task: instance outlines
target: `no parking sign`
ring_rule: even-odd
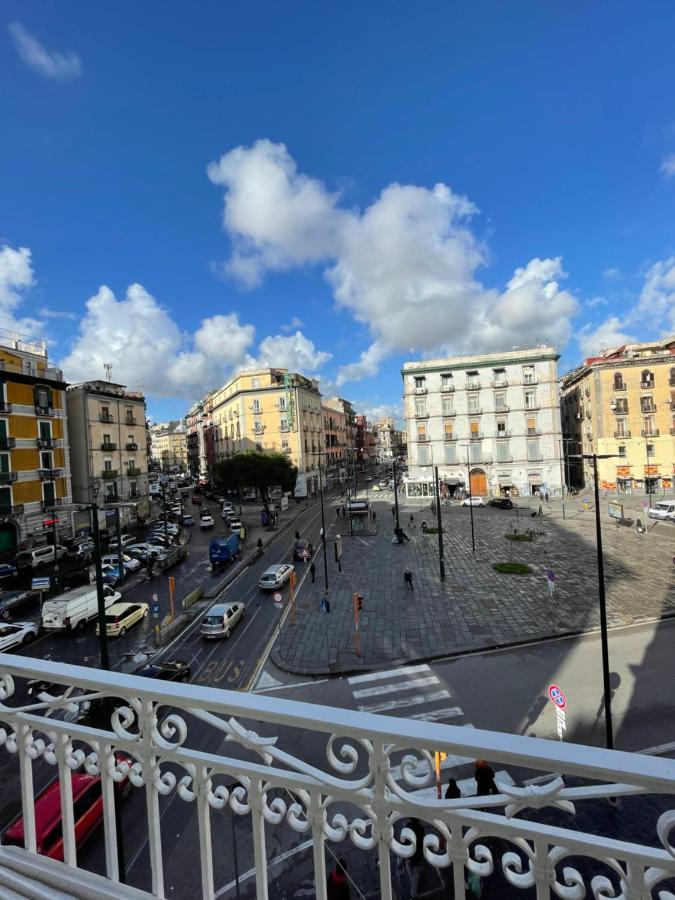
[[[566,715],[565,711],[567,707],[567,700],[563,691],[556,684],[551,684],[548,690],[549,697],[556,709],[556,728],[559,739],[563,740],[563,733],[566,729]]]

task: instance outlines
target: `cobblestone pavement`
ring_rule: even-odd
[[[272,651],[272,661],[286,671],[308,674],[337,673],[443,656],[458,652],[592,630],[599,627],[598,590],[594,506],[585,510],[583,497],[566,502],[564,520],[560,503],[543,504],[544,518],[530,516],[538,510],[539,502],[519,500],[517,510],[474,508],[475,549],[472,553],[469,509],[456,505],[443,508],[445,583],[439,581],[438,535],[421,533],[422,519],[432,524],[431,509],[401,505],[400,520],[411,542],[392,543],[393,522],[390,499],[374,500],[378,533],[343,538],[342,574],[336,573],[332,546],[328,547],[330,616],[319,611],[323,582],[323,561],[318,554],[316,584],[306,582],[299,594],[297,624],[286,622]],[[675,524],[649,521],[648,532],[639,536],[632,527],[618,526],[608,516],[606,499],[601,500],[608,620],[610,627],[642,622],[675,613],[675,586],[674,582]],[[360,657],[354,653],[355,634],[351,596],[355,590],[363,595]],[[495,572],[492,563],[511,560],[526,563],[534,569],[531,575],[506,575]],[[512,542],[504,536],[515,529],[522,533],[527,527],[541,533],[531,542]],[[338,518],[327,531],[330,546],[337,531],[349,531],[345,520]],[[407,589],[402,576],[407,565],[413,572],[414,591]],[[556,574],[553,596],[548,595],[547,572]],[[635,509],[634,515],[642,513],[639,501],[633,498]],[[416,523],[409,526],[411,512]]]

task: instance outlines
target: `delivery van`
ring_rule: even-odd
[[[42,610],[41,623],[43,629],[51,631],[71,631],[83,627],[90,621],[96,618],[98,614],[98,601],[96,585],[87,585],[73,590],[44,602]],[[105,610],[121,599],[121,594],[108,585],[103,585]]]

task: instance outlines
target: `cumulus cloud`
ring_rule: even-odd
[[[595,328],[591,325],[585,326],[581,331],[578,338],[578,343],[583,356],[588,357],[597,355],[605,350],[616,348],[635,341],[635,337],[623,331],[624,323],[616,316],[611,316]]]
[[[652,326],[658,328],[664,328],[670,331],[675,330],[675,255],[664,260],[656,262],[648,269],[638,303],[632,318],[638,321],[647,321]]]
[[[504,291],[483,286],[476,273],[487,263],[488,251],[472,230],[471,221],[478,211],[472,202],[443,183],[430,188],[392,183],[363,211],[340,206],[341,198],[318,180],[302,174],[284,145],[262,140],[248,148],[239,146],[208,166],[209,179],[224,190],[223,225],[234,247],[224,269],[248,288],[260,283],[266,272],[321,264],[337,304],[369,327],[373,342],[357,361],[339,370],[337,384],[375,374],[386,354],[414,345],[420,353],[478,351],[549,341],[561,347],[571,335],[570,319],[578,310],[574,297],[559,286],[565,276],[560,259],[534,259],[516,271]]]
[[[299,330],[293,335],[288,336],[280,335],[268,336],[261,341],[259,348],[259,357],[258,361],[260,365],[284,368],[302,373],[314,373],[329,361],[332,357],[331,353],[318,350],[313,342]]]
[[[42,323],[32,318],[17,318],[14,313],[17,308],[25,299],[25,293],[35,284],[31,252],[28,248],[21,247],[17,250],[5,244],[0,247],[0,328],[18,332],[28,336],[34,336],[40,330]]]
[[[402,404],[380,403],[356,403],[357,412],[365,415],[371,424],[375,424],[381,420],[387,418],[393,419],[395,423],[396,427],[400,427],[403,420],[403,413]]]
[[[670,153],[663,161],[660,168],[661,173],[667,180],[675,176],[675,153]]]
[[[74,53],[70,51],[63,52],[47,50],[45,46],[41,43],[19,22],[13,22],[7,27],[14,42],[18,54],[21,60],[32,69],[45,77],[57,80],[66,81],[74,79],[82,75],[82,64],[80,58]]]

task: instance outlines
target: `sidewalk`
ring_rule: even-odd
[[[286,623],[272,651],[272,661],[284,671],[305,675],[349,672],[441,657],[449,654],[598,629],[599,620],[594,510],[584,510],[581,499],[566,503],[566,518],[563,522],[560,504],[545,506],[543,518],[532,518],[522,503],[518,513],[490,508],[474,508],[476,552],[472,553],[469,510],[460,506],[443,507],[445,582],[439,582],[438,535],[421,534],[421,519],[433,524],[431,509],[402,505],[400,519],[411,540],[401,545],[391,542],[393,525],[390,502],[373,498],[379,529],[378,535],[349,537],[347,523],[329,514],[328,543],[330,616],[320,612],[319,603],[323,593],[323,558],[319,552],[316,557],[316,584],[305,583],[298,595],[297,624]],[[648,621],[675,614],[675,589],[671,561],[675,529],[670,523],[660,523],[648,535],[636,535],[632,529],[616,527],[608,517],[604,503],[602,510],[608,621],[610,627]],[[360,658],[355,655],[352,593],[357,590],[363,597]],[[534,570],[531,575],[510,575],[495,573],[492,563],[511,560],[526,563]],[[337,529],[348,532],[343,538],[342,574],[336,573],[332,546]],[[532,542],[512,542],[504,537],[515,527],[543,532]],[[407,589],[402,576],[407,566],[413,571],[414,591]],[[556,574],[553,598],[548,593],[547,572]],[[411,510],[417,527],[408,527]]]

